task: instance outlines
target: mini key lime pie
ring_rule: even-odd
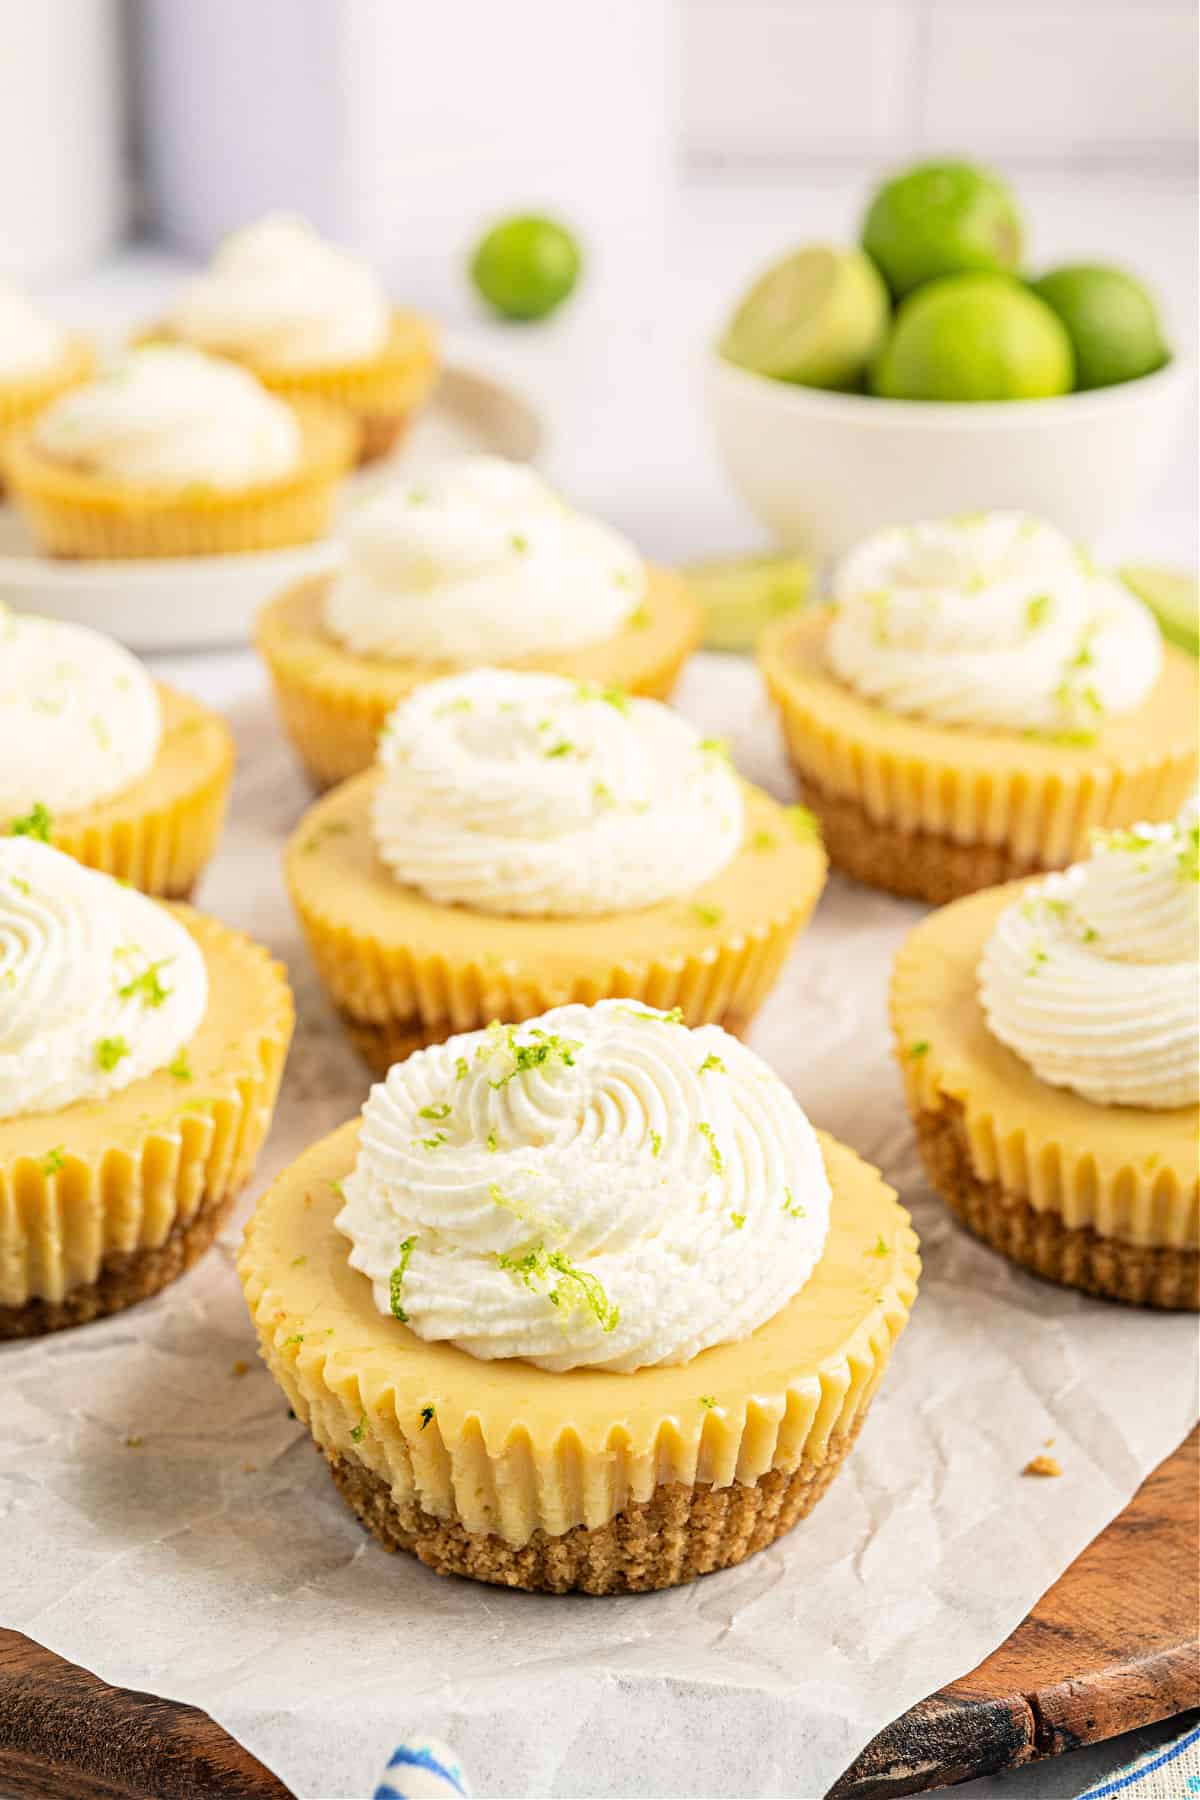
[[[27,429],[11,436],[5,457],[11,495],[43,550],[54,556],[112,559],[203,555],[261,550],[307,542],[326,533],[338,484],[356,453],[355,429],[341,413],[315,400],[288,402],[268,393],[247,371],[187,348],[149,347],[128,353],[48,406]]]
[[[444,465],[416,484],[391,488],[361,505],[348,524],[346,563],[340,572],[308,579],[284,592],[260,614],[256,641],[270,668],[283,725],[317,786],[325,787],[369,767],[380,728],[396,703],[420,684],[457,669],[498,664],[542,669],[664,698],[702,634],[702,612],[675,575],[647,567],[628,543],[609,528],[572,510],[529,468],[494,458],[470,458]]]
[[[1121,583],[1102,574],[1055,529],[1028,518],[1000,513],[887,531],[861,545],[834,574],[834,607],[811,608],[766,632],[759,657],[806,800],[818,816],[833,865],[877,887],[939,903],[1013,876],[1062,867],[1085,851],[1090,830],[1174,816],[1197,777],[1197,696],[1196,661],[1162,641],[1152,614]]]
[[[136,1303],[178,1277],[210,1243],[250,1171],[270,1121],[294,1017],[286,979],[264,950],[230,929],[183,907],[165,907],[27,836],[0,840],[0,1339],[32,1335],[82,1323]]]
[[[221,245],[209,269],[185,286],[154,336],[182,342],[243,364],[270,390],[290,398],[315,398],[341,408],[359,432],[361,460],[371,460],[389,452],[432,392],[438,369],[437,338],[431,323],[413,312],[393,307],[375,273],[359,258],[321,239],[303,219],[273,214],[236,232]]]
[[[736,778],[720,741],[702,739],[693,726],[661,704],[555,676],[503,670],[479,670],[425,685],[397,708],[383,736],[378,767],[329,793],[305,815],[286,852],[287,881],[321,977],[357,1045],[376,1073],[423,1045],[492,1021],[524,1019],[558,1003],[624,996],[680,1011],[690,1025],[714,1021],[744,1032],[819,898],[827,866],[809,814],[783,806]]]
[[[4,486],[4,454],[9,437],[32,421],[59,394],[87,379],[94,363],[91,349],[85,340],[42,316],[19,291],[0,281],[0,493]]]
[[[86,627],[14,613],[0,605],[0,832],[42,838],[79,860],[153,894],[185,899],[217,846],[230,788],[234,758],[231,734],[219,714],[164,684],[155,683],[142,665],[118,643]]]
[[[1098,837],[1088,860],[1039,881],[1008,885],[958,901],[922,922],[901,951],[893,975],[891,1011],[908,1103],[931,1181],[948,1205],[984,1240],[1042,1276],[1115,1299],[1175,1309],[1200,1306],[1200,1216],[1197,1185],[1200,1073],[1200,998],[1197,991],[1199,833],[1193,816],[1178,823],[1140,825]]]
[[[875,1170],[813,1128],[788,1090],[759,1058],[716,1026],[691,1030],[652,1008],[612,1001],[559,1008],[526,1025],[460,1035],[395,1067],[372,1092],[361,1117],[311,1148],[266,1194],[248,1228],[239,1268],[265,1360],[327,1458],[342,1496],[386,1548],[411,1551],[437,1571],[527,1589],[613,1593],[660,1589],[733,1564],[775,1541],[819,1500],[851,1446],[914,1300],[920,1262],[907,1214]]]

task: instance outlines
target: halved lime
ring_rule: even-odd
[[[753,648],[760,632],[773,618],[804,603],[811,583],[811,567],[798,557],[768,556],[700,562],[683,569],[685,580],[704,609],[706,617],[705,647],[725,651],[747,651]]]
[[[1200,655],[1200,588],[1195,577],[1184,570],[1154,565],[1125,565],[1118,570],[1121,579],[1156,615],[1164,636],[1170,641],[1194,656]]]
[[[819,245],[799,249],[768,269],[756,280],[735,311],[719,342],[722,357],[755,373],[816,388],[847,389],[858,387],[885,334],[889,313],[888,293],[876,268],[863,252]]]

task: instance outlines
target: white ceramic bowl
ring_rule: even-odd
[[[995,509],[1018,509],[1046,518],[1084,545],[1095,546],[1143,504],[1161,471],[1191,380],[1191,363],[1180,357],[1150,376],[1114,387],[1048,399],[993,403],[911,402],[810,389],[755,375],[725,361],[713,350],[707,368],[707,401],[726,470],[745,503],[782,543],[823,561],[840,556],[874,530],[919,519]]]

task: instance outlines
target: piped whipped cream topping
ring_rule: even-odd
[[[163,732],[158,691],[145,668],[119,644],[86,627],[14,613],[0,605],[0,831],[38,805],[55,814],[92,806],[127,788],[145,774],[157,756]]]
[[[660,703],[546,674],[486,669],[425,684],[395,709],[382,735],[378,757],[381,773],[372,801],[372,825],[379,854],[397,878],[440,904],[463,904],[491,914],[577,917],[644,907],[697,889],[728,863],[743,839],[743,804],[740,786],[719,741],[703,739],[689,723]]]
[[[371,358],[383,348],[390,334],[391,308],[381,283],[365,261],[323,240],[302,218],[275,213],[230,235],[220,246],[209,269],[185,286],[165,321],[172,335],[208,350],[247,357],[265,369],[291,371]]]
[[[30,837],[0,838],[0,1119],[56,1110],[80,1101],[104,1098],[177,1061],[202,1021],[207,1005],[207,972],[201,951],[185,928],[159,904]],[[186,1075],[185,1061],[174,1072]]]
[[[41,314],[20,291],[6,283],[0,281],[0,380],[17,380],[42,373],[60,363],[66,351],[67,337],[61,327]]]
[[[1151,613],[1123,584],[1100,573],[1063,535],[1047,524],[1017,514],[997,513],[964,519],[928,522],[879,533],[854,550],[837,569],[832,590],[838,609],[828,636],[828,659],[839,679],[882,708],[952,726],[1008,729],[1088,741],[1110,716],[1135,708],[1156,685],[1162,662],[1161,637]]]
[[[352,514],[346,531],[347,561],[327,591],[323,620],[332,636],[356,653],[416,661],[480,665],[570,650],[617,634],[641,604],[647,588],[646,568],[630,544],[607,526],[573,511],[528,467],[490,456],[448,462],[416,482],[383,490]]]
[[[1163,1109],[1195,1104],[1200,1094],[1200,825],[1181,822],[1136,827],[1098,837],[1090,859],[1043,881],[1001,914],[984,948],[979,971],[981,1000],[991,1031],[1049,1084],[1068,1088],[1096,1103]]]
[[[358,1157],[336,1223],[351,1242],[350,1263],[370,1278],[377,1306],[427,1340],[448,1340],[478,1358],[523,1358],[551,1371],[589,1367],[618,1371],[688,1362],[706,1347],[747,1338],[800,1292],[824,1250],[831,1192],[814,1131],[793,1096],[759,1057],[715,1025],[694,1030],[630,1001],[559,1007],[525,1024],[460,1035],[395,1065],[364,1107]]]
[[[244,369],[185,347],[155,345],[125,353],[93,380],[62,395],[40,415],[34,427],[35,442],[46,455],[80,470],[134,484],[171,489],[196,484],[232,490],[287,475],[298,465],[302,446],[295,413]]]

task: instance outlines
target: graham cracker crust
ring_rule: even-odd
[[[492,1020],[481,1018],[470,1025],[459,1026],[446,1019],[426,1024],[414,1018],[391,1020],[381,1024],[362,1020],[339,1008],[339,1016],[355,1048],[374,1076],[382,1079],[394,1064],[405,1060],[417,1051],[442,1042],[461,1031],[485,1028]],[[715,1022],[738,1039],[744,1039],[751,1025],[753,1016],[742,1011],[728,1011],[717,1020],[693,1022]],[[505,1018],[503,1023],[518,1023],[522,1021]]]
[[[799,770],[804,800],[816,816],[832,867],[872,887],[939,906],[982,889],[1041,872],[1044,865],[1019,859],[1003,844],[966,844],[932,833],[907,831],[890,823],[873,819],[855,799],[825,789]]]
[[[211,1244],[233,1206],[237,1194],[226,1189],[214,1199],[205,1197],[188,1221],[177,1220],[161,1245],[133,1251],[116,1251],[105,1257],[97,1281],[69,1291],[60,1302],[35,1298],[16,1306],[0,1306],[0,1341],[41,1335],[84,1324],[127,1308],[156,1294],[190,1268]]]
[[[1098,1234],[1091,1226],[1067,1226],[1059,1213],[1034,1209],[1028,1200],[1003,1188],[999,1182],[982,1180],[972,1170],[961,1105],[950,1100],[938,1111],[922,1109],[915,1116],[918,1143],[930,1180],[941,1198],[974,1234],[1021,1266],[1044,1278],[1110,1300],[1168,1310],[1200,1310],[1200,1250],[1134,1244]]]
[[[805,1462],[794,1472],[769,1471],[752,1485],[663,1484],[648,1501],[631,1503],[605,1527],[580,1526],[553,1538],[540,1529],[527,1544],[515,1548],[499,1536],[468,1533],[459,1522],[436,1518],[411,1500],[398,1505],[385,1482],[351,1456],[325,1451],[336,1486],[360,1521],[387,1551],[407,1550],[438,1574],[464,1576],[490,1584],[546,1593],[629,1594],[664,1589],[734,1565],[776,1541],[811,1510],[829,1486],[856,1438],[863,1416],[861,1411],[849,1431],[831,1437],[822,1463]]]

